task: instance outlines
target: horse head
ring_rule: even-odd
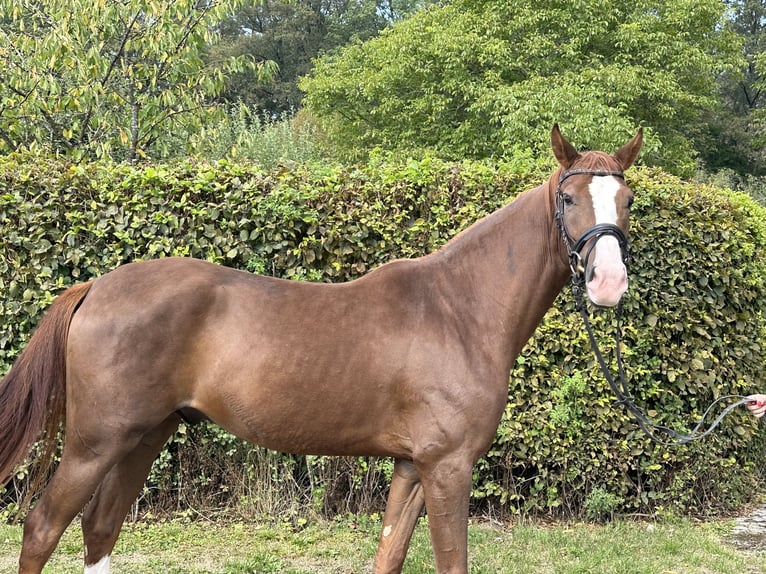
[[[551,135],[552,150],[561,167],[554,176],[556,187],[556,217],[566,250],[575,283],[584,284],[589,298],[595,305],[609,307],[617,304],[628,287],[627,265],[629,214],[634,192],[625,184],[623,173],[633,164],[639,153],[643,137],[641,130],[613,155],[595,151],[579,152],[561,135],[558,125],[554,125]]]

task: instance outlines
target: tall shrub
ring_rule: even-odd
[[[450,164],[426,157],[421,161],[373,162],[363,167],[300,166],[269,171],[227,163],[130,166],[95,163],[72,164],[50,158],[13,156],[0,158],[0,291],[0,366],[6,371],[57,291],[72,283],[92,278],[131,260],[178,255],[205,258],[222,264],[281,277],[339,282],[350,280],[395,257],[412,257],[434,250],[472,222],[544,180],[548,172],[523,159],[497,167],[473,162]],[[610,502],[609,511],[713,513],[737,507],[750,494],[764,460],[763,435],[744,409],[733,413],[712,436],[697,444],[674,448],[653,446],[621,408],[612,405],[613,397],[597,367],[567,287],[523,351],[510,375],[508,404],[494,444],[475,470],[474,503],[514,512],[578,514]],[[635,397],[659,423],[683,430],[720,394],[758,391],[764,356],[765,259],[759,247],[766,242],[765,211],[746,196],[711,187],[689,184],[655,170],[634,168],[627,177],[637,196],[632,223],[631,289],[623,307],[623,339],[629,385]],[[213,427],[182,428],[155,464],[143,501],[176,509],[179,500],[208,501],[211,505],[269,511],[255,502],[263,488],[263,463],[268,485],[289,476],[291,487],[272,496],[280,499],[292,492],[301,507],[328,513],[380,507],[391,463],[384,461],[267,456]],[[593,312],[593,322],[605,352],[613,348],[614,312]],[[23,471],[14,486],[23,488]]]

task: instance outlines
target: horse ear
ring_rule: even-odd
[[[615,158],[621,165],[623,170],[627,170],[634,162],[639,154],[642,145],[643,137],[643,129],[639,128],[635,136],[631,140],[618,150],[614,156]]]
[[[577,151],[561,134],[558,124],[554,123],[551,135],[551,144],[554,155],[561,166],[565,169],[569,168],[580,155]]]

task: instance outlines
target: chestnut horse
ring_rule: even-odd
[[[629,284],[621,247],[627,234],[631,193],[621,174],[634,163],[642,143],[641,130],[614,155],[591,151],[580,153],[553,126],[552,148],[560,167],[547,182],[469,227],[436,252],[421,258],[389,262],[357,280],[342,284],[301,283],[250,274],[197,260],[174,258],[127,264],[91,282],[72,287],[58,297],[40,323],[28,345],[0,384],[0,480],[5,480],[41,435],[50,444],[63,420],[66,440],[58,467],[26,519],[18,572],[39,574],[67,526],[82,509],[86,574],[108,573],[111,553],[127,512],[142,487],[155,458],[184,417],[203,416],[249,442],[287,453],[388,456],[396,460],[374,567],[376,573],[400,572],[415,524],[426,506],[437,573],[467,573],[467,523],[473,466],[491,444],[506,404],[508,376],[514,361],[571,274],[580,274],[593,304],[615,306]]]

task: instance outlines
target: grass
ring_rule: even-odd
[[[503,528],[480,522],[470,524],[469,535],[471,572],[475,574],[543,573],[548,574],[753,574],[766,572],[766,551],[739,549],[725,542],[734,522],[694,523],[679,521],[665,524],[619,521],[608,525],[574,524],[543,525],[523,522]],[[370,572],[380,526],[379,521],[368,517],[346,517],[331,521],[308,523],[297,528],[288,523],[218,524],[198,522],[135,523],[126,525],[118,542],[112,562],[114,574],[156,573],[169,574],[361,574]],[[80,527],[74,523],[66,532],[44,573],[51,574],[82,572],[82,545]],[[413,538],[404,569],[404,574],[422,574],[434,572],[426,523],[422,519]],[[21,526],[0,525],[0,572],[14,572],[21,541]]]

